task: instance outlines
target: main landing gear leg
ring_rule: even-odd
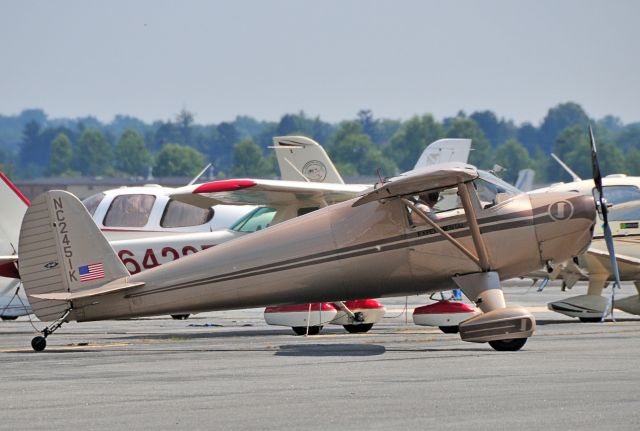
[[[68,309],[63,316],[53,323],[45,328],[41,331],[42,335],[34,337],[31,342],[31,345],[34,351],[39,352],[45,350],[47,344],[46,339],[48,336],[52,334],[63,325],[67,321],[65,320],[71,312],[71,309]]]
[[[535,330],[536,325],[534,316],[521,306],[506,306],[503,293],[501,289],[498,273],[492,271],[471,274],[454,277],[453,280],[464,293],[471,300],[484,312],[463,322],[459,325],[461,340],[472,342],[488,342],[496,351],[517,351],[525,344],[528,337],[532,335]]]

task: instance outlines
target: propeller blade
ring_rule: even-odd
[[[613,321],[615,321],[613,313],[615,289],[621,287],[620,280],[619,271],[615,254],[613,238],[608,219],[608,210],[603,191],[602,177],[597,156],[596,145],[592,127],[589,125],[589,131],[591,147],[591,152],[593,179],[598,193],[597,204],[603,219],[603,223],[604,237],[609,254],[611,265],[615,279],[607,305],[603,313],[601,321],[604,321],[610,312]]]
[[[605,200],[603,194],[603,190],[602,177],[600,169],[598,160],[595,140],[593,132],[591,125],[590,124],[589,129],[591,149],[592,174],[594,183],[596,188],[598,192],[598,201],[597,203],[598,209],[602,215],[605,224],[608,224],[608,211]]]

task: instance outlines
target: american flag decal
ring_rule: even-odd
[[[80,282],[85,282],[104,278],[105,274],[104,273],[104,268],[102,263],[96,263],[78,267],[79,274],[79,278]]]

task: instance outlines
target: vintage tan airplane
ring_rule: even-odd
[[[31,341],[36,351],[46,348],[46,338],[67,321],[86,321],[189,312],[418,294],[459,287],[484,312],[460,324],[460,334],[463,341],[488,342],[495,350],[519,350],[536,329],[534,316],[521,306],[506,306],[499,280],[530,272],[550,261],[563,261],[583,252],[590,244],[595,218],[594,198],[570,193],[527,195],[506,187],[502,181],[469,165],[456,163],[415,170],[379,184],[358,197],[316,211],[139,274],[130,275],[79,200],[65,191],[49,191],[33,201],[23,220],[20,236],[20,274],[34,311],[41,320],[54,322]],[[435,214],[426,212],[413,198],[425,192],[438,192],[457,196],[448,207]]]

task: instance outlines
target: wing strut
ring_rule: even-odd
[[[469,181],[468,183],[458,183],[458,192],[461,199],[474,244],[480,263],[481,270],[485,272],[490,270],[490,266],[488,254],[486,247],[482,238],[480,230],[470,196],[469,187],[473,187]]]
[[[402,201],[410,208],[421,218],[437,231],[439,233],[456,247],[471,260],[482,270],[482,267],[480,259],[458,241],[445,231],[437,224],[426,214],[422,210],[417,207],[409,200],[405,198],[402,198]]]

